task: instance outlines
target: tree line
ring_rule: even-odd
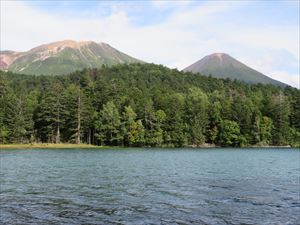
[[[300,90],[291,87],[281,88],[270,85],[248,84],[227,79],[218,79],[197,74],[187,73],[153,64],[125,64],[111,67],[104,66],[99,69],[87,69],[63,76],[38,76],[14,74],[10,72],[0,72],[0,143],[30,143],[37,142],[58,143],[63,142],[115,146],[166,146],[170,147],[193,146],[200,146],[207,143],[219,146],[282,145],[300,146]]]

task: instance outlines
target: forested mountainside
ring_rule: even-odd
[[[10,72],[0,72],[0,143],[52,142],[89,143],[98,145],[139,146],[200,146],[204,143],[210,143],[220,146],[285,145],[300,146],[300,90],[290,87],[282,88],[270,85],[254,84],[248,84],[240,82],[186,73],[153,64],[123,64],[110,67],[104,66],[99,69],[87,69],[67,75],[57,76],[40,76],[15,74]]]

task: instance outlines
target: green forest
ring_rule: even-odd
[[[9,72],[0,71],[0,143],[84,143],[97,145],[118,146],[176,147],[189,146],[197,147],[207,145],[228,147],[261,146],[300,146],[300,90],[290,87],[282,88],[270,85],[248,84],[227,79],[218,79],[198,74],[186,73],[159,65],[138,63],[112,66],[103,66],[99,69],[87,69],[67,75],[53,76],[40,76],[16,74]]]

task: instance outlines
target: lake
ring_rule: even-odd
[[[107,149],[103,150],[95,149],[21,149],[19,150],[0,150],[0,179],[1,189],[0,210],[0,224],[300,224],[300,193],[299,189],[300,169],[300,149]]]

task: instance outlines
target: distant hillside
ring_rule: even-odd
[[[0,61],[0,70],[7,70],[18,73],[40,75],[40,74],[53,75],[58,75],[65,74],[86,68],[100,68],[103,64],[108,65],[112,65],[126,63],[132,63],[141,62],[141,61],[125,54],[105,43],[98,43],[90,41],[78,42],[70,40],[67,40],[58,42],[42,45],[25,52],[3,51],[1,52]]]
[[[204,75],[211,75],[217,78],[226,78],[235,79],[249,83],[255,83],[270,84],[283,87],[288,85],[273,79],[253,69],[240,62],[229,55],[224,53],[216,53],[211,55],[206,56],[200,60],[189,66],[184,69],[185,72],[189,71],[195,73],[200,73]]]

